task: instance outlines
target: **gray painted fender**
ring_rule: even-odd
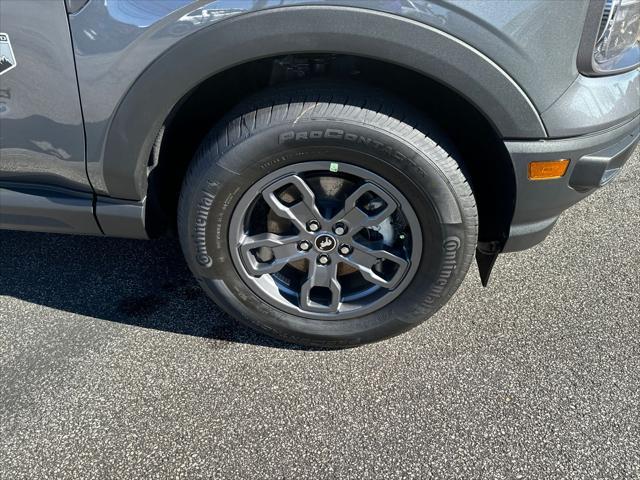
[[[145,198],[149,156],[158,131],[173,108],[190,90],[209,77],[241,63],[261,58],[297,52],[328,52],[357,55],[391,62],[414,70],[437,80],[463,95],[485,115],[503,138],[543,138],[547,136],[538,112],[522,89],[497,65],[482,53],[452,36],[430,26],[400,16],[369,10],[345,7],[301,6],[272,9],[235,16],[202,29],[181,40],[152,63],[138,78],[121,102],[109,127],[101,168],[89,168],[92,184],[105,186],[97,192],[117,198],[139,201]]]

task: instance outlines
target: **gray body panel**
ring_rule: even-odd
[[[17,184],[3,183],[0,189],[0,228],[31,231],[41,231],[55,233],[98,235],[102,234],[93,214],[92,201],[92,194],[75,192],[71,195],[70,190]]]
[[[91,192],[85,167],[83,126],[67,15],[63,1],[41,1],[1,0],[0,5],[0,31],[9,35],[18,66],[0,76],[0,182],[20,182],[63,187],[79,191]]]
[[[152,0],[121,0],[117,2],[92,2],[80,12],[71,17],[81,87],[85,93],[101,93],[89,97],[85,103],[87,122],[94,123],[108,120],[119,101],[141,73],[170,47],[198,30],[211,28],[226,19],[254,11],[298,5],[343,6],[381,11],[417,21],[451,35],[485,55],[507,72],[521,87],[540,112],[546,110],[577,78],[576,56],[588,5],[582,0],[566,0],[559,2],[544,0],[521,0],[509,2],[502,0],[321,0],[226,0],[206,1],[172,0],[160,2]],[[320,29],[323,25],[304,25],[309,32]],[[425,45],[415,45],[416,49],[435,50]],[[384,36],[387,32],[378,30],[377,35]],[[201,45],[202,50],[212,45]]]
[[[587,78],[578,74],[576,59],[589,4],[581,0],[552,1],[526,0],[507,2],[500,0],[282,0],[274,1],[240,0],[190,1],[121,0],[104,2],[92,1],[71,19],[87,133],[87,157],[90,181],[98,194],[131,200],[143,200],[146,187],[146,161],[157,132],[172,107],[200,80],[242,62],[270,55],[324,50],[374,57],[408,66],[440,81],[467,97],[488,117],[503,138],[520,139],[558,138],[593,132],[628,120],[637,110],[623,96],[639,92],[639,72],[630,72],[623,77]],[[181,68],[172,68],[177,60]]]
[[[546,111],[542,115],[543,120],[549,132],[555,137],[571,137],[604,130],[625,122],[638,115],[640,108],[640,73],[637,69],[629,72],[609,77],[593,77],[579,76],[564,94]]]
[[[122,2],[115,4],[92,2],[78,14],[71,17],[87,131],[88,171],[97,193],[138,201],[143,196],[146,160],[157,131],[173,106],[196,85],[205,78],[244,61],[291,52],[328,51],[374,57],[402,64],[442,81],[471,99],[495,124],[504,137],[538,138],[546,135],[537,111],[524,91],[494,62],[477,49],[445,33],[443,26],[449,16],[452,30],[475,24],[477,39],[491,31],[494,37],[498,29],[466,18],[473,15],[457,6],[445,11],[444,7],[430,8],[426,2],[397,2],[385,1],[320,2],[195,2],[201,8],[193,10],[194,2]],[[311,4],[351,5],[359,8],[319,7]],[[252,14],[262,6],[291,5]],[[570,75],[559,90],[565,89],[575,77]],[[522,52],[524,48],[511,42],[510,49]],[[520,61],[524,65],[531,63],[527,53]],[[512,18],[523,14],[519,8],[511,12]],[[502,11],[499,23],[510,22]],[[387,15],[373,10],[387,10]],[[292,5],[306,3],[302,8]]]
[[[272,55],[296,52],[330,51],[380,58],[427,73],[461,92],[474,103],[478,105],[506,136],[539,138],[545,134],[537,112],[519,87],[496,65],[477,51],[451,37],[424,25],[395,16],[372,11],[339,7],[326,8],[305,6],[276,9],[234,17],[190,35],[153,63],[141,74],[120,102],[108,123],[87,124],[89,148],[88,169],[92,183],[99,193],[132,200],[142,199],[146,188],[146,168],[152,146],[159,130],[175,104],[194,87],[211,75],[243,62]],[[433,46],[428,50],[422,48],[426,44]]]

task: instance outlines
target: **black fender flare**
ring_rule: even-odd
[[[494,62],[477,50],[452,36],[428,25],[395,15],[361,8],[326,6],[290,6],[242,14],[201,29],[180,41],[155,60],[140,76],[123,98],[113,118],[107,135],[102,168],[108,195],[121,199],[140,200],[146,196],[149,157],[158,132],[175,105],[196,86],[211,76],[243,63],[262,58],[295,53],[329,53],[346,54],[372,58],[406,67],[438,81],[459,93],[479,109],[503,138],[545,138],[546,133],[538,111],[518,84]]]

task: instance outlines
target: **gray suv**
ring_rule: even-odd
[[[375,341],[402,333],[428,318],[453,296],[475,256],[484,285],[499,254],[528,248],[544,240],[563,211],[613,179],[631,154],[640,135],[640,0],[208,0],[4,0],[0,1],[0,224],[1,228],[146,239],[177,232],[190,269],[206,293],[230,315],[260,331],[287,341],[313,346],[339,348]]]

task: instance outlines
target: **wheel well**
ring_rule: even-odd
[[[323,54],[304,54],[262,59],[237,66],[209,78],[184,96],[165,121],[154,147],[150,164],[155,165],[149,176],[149,188],[147,198],[147,223],[150,233],[156,235],[168,229],[174,229],[179,192],[188,165],[203,138],[222,116],[248,95],[261,90],[271,85],[311,78],[341,79],[355,81],[382,88],[403,98],[434,121],[451,140],[464,170],[470,181],[478,207],[479,217],[479,241],[489,251],[501,247],[507,238],[515,204],[515,180],[513,166],[503,143],[490,121],[460,94],[433,80],[409,69],[381,61],[345,55]]]

